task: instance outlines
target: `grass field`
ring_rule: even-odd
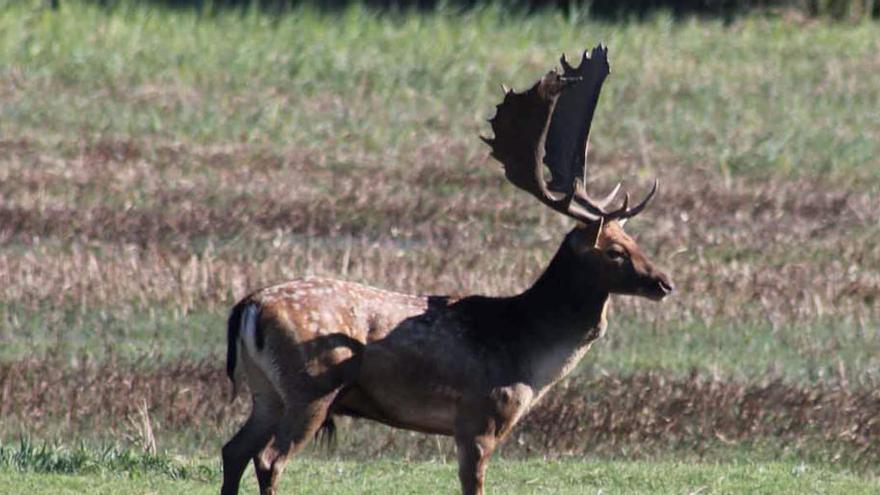
[[[132,3],[109,9],[70,0],[56,13],[37,2],[0,2],[0,280],[0,440],[84,446],[86,458],[110,444],[132,453],[156,447],[160,456],[205,468],[183,479],[155,470],[133,475],[118,466],[65,472],[0,465],[0,494],[33,485],[47,494],[97,483],[105,493],[214,491],[218,474],[216,452],[247,410],[244,401],[226,405],[228,386],[222,373],[226,311],[235,300],[256,287],[312,272],[408,292],[510,294],[525,288],[548,260],[569,224],[508,185],[476,136],[485,133],[503,82],[521,90],[554,65],[557,57],[602,42],[611,46],[612,71],[594,119],[590,158],[592,191],[606,190],[618,180],[635,192],[660,177],[660,197],[628,229],[652,258],[671,272],[680,291],[666,303],[616,299],[607,336],[500,453],[506,459],[489,471],[494,493],[586,492],[876,492],[880,451],[880,158],[880,24],[832,23],[783,15],[747,16],[728,25],[710,20],[674,20],[662,15],[641,23],[600,23],[570,12],[542,11],[527,16],[491,5],[466,11],[380,12],[357,6],[333,11],[301,6],[279,17],[255,11],[222,10],[212,15]],[[345,423],[335,453],[313,451],[284,478],[287,487],[333,476],[332,493],[378,492],[399,481],[401,494],[454,488],[451,442],[357,423]]]
[[[655,493],[659,494],[704,493],[876,493],[880,482],[875,476],[801,462],[777,460],[757,462],[740,458],[720,463],[670,461],[657,462],[590,460],[503,460],[495,463],[489,481],[492,492],[519,494],[544,493],[576,494],[589,493]],[[99,451],[21,444],[17,446],[0,446],[0,491],[11,494],[25,489],[34,494],[94,493],[99,494],[164,493],[214,493],[220,476],[216,464],[202,459],[180,459],[116,449]],[[345,494],[391,493],[396,494],[448,493],[455,490],[455,463],[442,461],[414,462],[402,459],[359,462],[332,460],[298,459],[290,463],[281,491],[294,493]],[[241,489],[256,492],[256,483],[250,478]]]
[[[549,493],[562,494],[605,493],[609,494],[638,493],[667,494],[698,493],[712,494],[731,493],[828,493],[873,494],[880,488],[880,482],[857,475],[812,465],[776,462],[757,464],[742,463],[720,464],[689,464],[670,462],[654,462],[505,461],[494,464],[487,482],[492,493],[519,494]],[[352,495],[371,494],[451,494],[457,489],[456,468],[453,463],[391,461],[381,460],[373,463],[357,463],[340,461],[292,462],[280,490],[285,493],[299,493]],[[202,494],[215,493],[219,482],[218,474],[204,472],[193,478],[175,479],[151,473],[128,475],[100,472],[83,475],[36,474],[0,471],[0,490],[7,488],[12,492],[25,489],[34,494],[77,494],[86,492],[104,495],[154,493],[183,493]],[[256,493],[256,484],[250,475],[241,490]]]

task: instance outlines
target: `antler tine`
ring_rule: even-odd
[[[617,219],[627,211],[629,203],[630,197],[629,193],[624,193],[624,200],[620,208],[611,212],[607,213],[606,220]]]
[[[573,203],[577,204],[586,211],[597,217],[606,217],[607,213],[604,208],[604,205],[590,199],[586,191],[583,181],[579,178],[575,180],[575,185],[573,197]],[[615,194],[618,188],[615,188]]]
[[[605,209],[613,200],[619,192],[621,185],[617,184],[611,193],[599,200],[592,199],[586,191],[582,183],[579,179],[576,185],[574,197],[575,202],[587,211],[591,212],[593,215],[609,219],[614,215],[622,214],[625,210],[629,197],[625,197],[624,206],[613,211],[609,212]]]
[[[639,214],[647,205],[653,197],[657,191],[659,183],[658,179],[655,179],[652,188],[643,200],[637,205],[634,208],[626,210],[617,218],[620,219],[626,219],[631,218]]]
[[[606,220],[621,220],[631,218],[639,214],[647,205],[656,193],[659,183],[656,178],[652,188],[642,201],[633,208],[628,208],[630,197],[629,193],[625,194],[623,203],[620,207],[612,211],[606,211],[605,208],[610,201],[618,191],[620,186],[615,187],[611,194],[599,201],[593,200],[587,195],[582,187],[577,190],[575,196],[577,203],[587,211],[602,217]]]
[[[618,183],[613,189],[610,193],[600,200],[596,201],[597,206],[603,209],[607,207],[614,199],[617,195],[621,187],[621,183]]]

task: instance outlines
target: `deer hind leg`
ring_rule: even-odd
[[[278,485],[289,458],[302,450],[315,435],[326,419],[329,407],[336,394],[335,390],[333,393],[317,398],[290,398],[285,400],[284,411],[272,434],[273,438],[271,442],[255,461],[264,471],[258,475],[262,495],[273,495],[277,493]]]
[[[234,495],[238,493],[240,481],[248,462],[264,449],[269,441],[273,431],[277,426],[282,405],[280,398],[273,392],[267,390],[253,394],[253,409],[250,416],[244,425],[222,449],[223,467],[223,484],[221,490],[221,495]],[[259,480],[261,474],[258,466],[257,475]]]

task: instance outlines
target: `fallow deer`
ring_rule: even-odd
[[[607,303],[611,294],[639,295],[659,301],[674,290],[669,277],[653,265],[622,228],[623,221],[641,212],[657,190],[657,183],[637,206],[630,208],[628,194],[619,208],[608,210],[620,186],[600,201],[585,193],[585,153],[590,124],[602,83],[609,72],[606,49],[598,46],[575,69],[562,58],[563,74],[551,71],[525,93],[507,91],[491,123],[495,138],[482,138],[490,145],[492,156],[500,161],[510,182],[537,197],[543,204],[579,222],[566,236],[546,270],[529,289],[513,297],[470,296],[458,299],[441,296],[412,296],[326,278],[305,278],[259,290],[239,301],[229,316],[227,372],[234,385],[246,380],[252,394],[253,410],[246,423],[223,448],[223,495],[237,494],[242,473],[252,459],[261,493],[275,493],[285,463],[337,415],[369,419],[400,428],[454,437],[457,445],[461,488],[465,495],[482,494],[487,463],[494,449],[550,388],[576,366],[590,346],[605,332]],[[552,173],[549,182],[544,178],[544,166]]]

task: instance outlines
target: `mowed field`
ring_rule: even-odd
[[[230,404],[224,364],[226,312],[237,299],[255,288],[307,274],[327,275],[404,292],[509,295],[525,289],[547,263],[570,224],[509,184],[478,138],[501,97],[500,82],[522,90],[555,65],[563,50],[571,57],[600,42],[609,45],[612,67],[591,129],[590,190],[606,191],[618,181],[638,196],[658,176],[661,191],[649,209],[626,227],[648,254],[672,274],[679,291],[665,302],[614,299],[607,335],[510,438],[489,469],[491,493],[877,493],[880,488],[880,38],[880,24],[831,23],[782,14],[744,17],[729,23],[656,17],[641,23],[601,23],[571,12],[541,11],[527,15],[490,6],[463,11],[381,12],[355,6],[331,11],[301,6],[283,14],[231,9],[208,14],[134,2],[110,9],[70,0],[54,13],[41,2],[0,3],[0,413],[0,493],[212,493],[219,488],[219,447],[240,424],[249,406],[244,398]],[[451,493],[458,487],[452,441],[343,420],[333,449],[316,447],[290,465],[282,486],[290,493]]]

